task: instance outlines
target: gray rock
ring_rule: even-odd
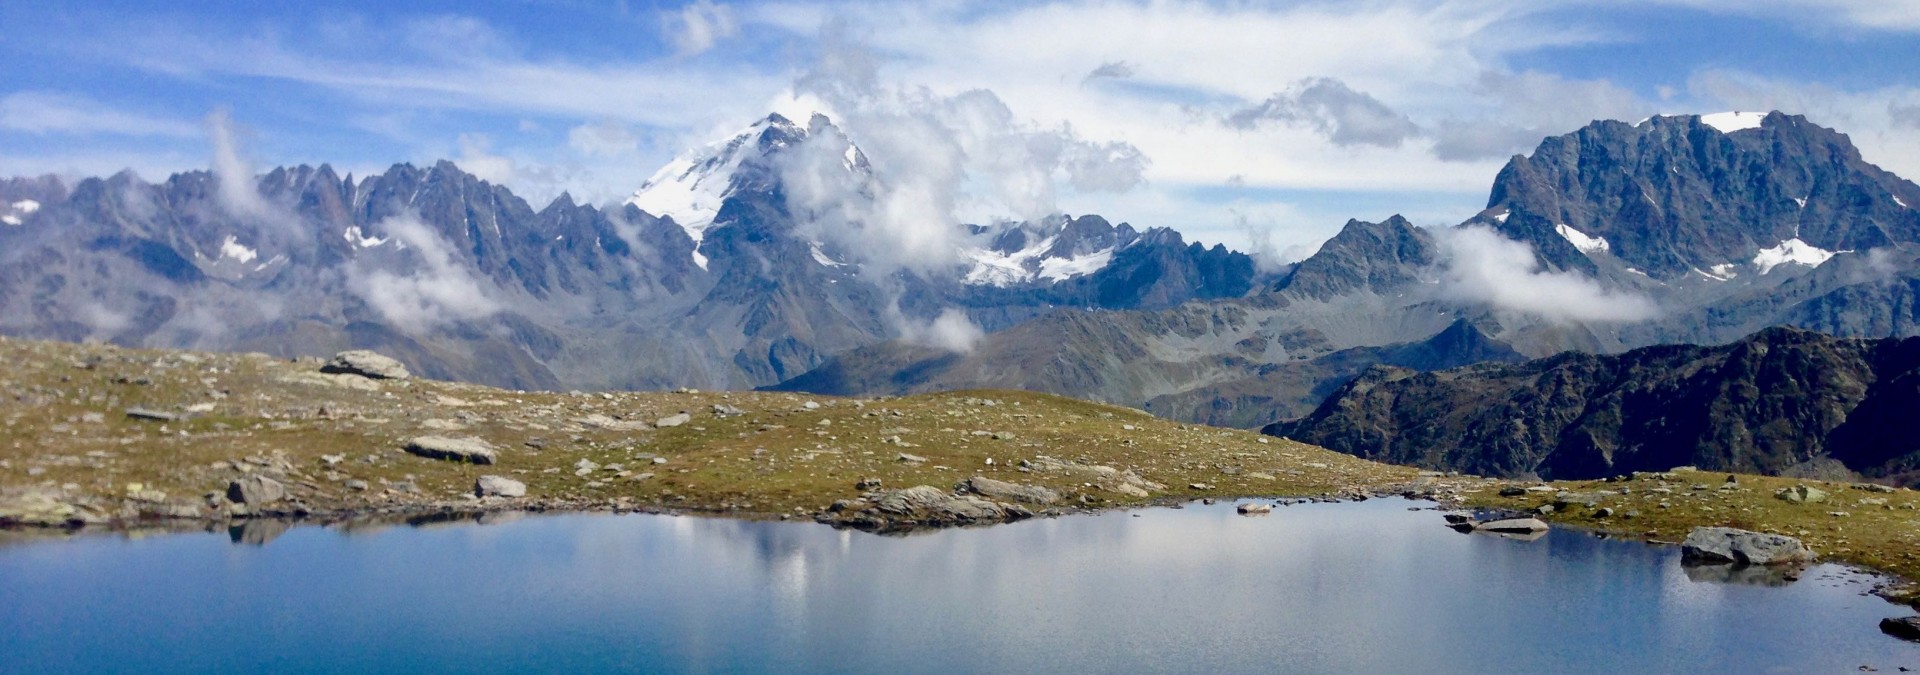
[[[676,427],[687,423],[691,420],[691,416],[686,413],[680,413],[659,419],[655,422],[655,426],[659,428],[665,428]]]
[[[897,461],[913,463],[922,463],[928,460],[924,457],[907,453],[900,453],[897,458]]]
[[[486,441],[476,438],[453,438],[434,436],[423,436],[411,440],[405,447],[406,452],[426,458],[486,465],[495,464],[498,454]]]
[[[1481,531],[1497,533],[1511,533],[1522,534],[1547,531],[1550,525],[1536,518],[1514,518],[1482,522],[1475,525],[1475,531]]]
[[[525,496],[527,489],[525,484],[519,481],[495,475],[483,475],[476,480],[475,495],[481,497],[495,496],[499,497],[516,498]]]
[[[958,491],[971,493],[996,500],[1020,502],[1041,505],[1048,505],[1058,502],[1061,497],[1057,491],[1041,486],[1015,484],[984,477],[977,476],[960,482],[956,487]]]
[[[359,491],[365,491],[371,487],[366,481],[357,479],[350,479],[344,482],[344,487],[350,490]]]
[[[870,477],[861,479],[855,483],[855,489],[859,490],[863,492],[877,489],[883,486],[883,481],[879,478]]]
[[[1246,515],[1265,514],[1271,513],[1272,507],[1270,504],[1258,502],[1248,502],[1239,504],[1235,510],[1240,514]]]
[[[231,481],[227,489],[227,498],[233,502],[256,507],[276,503],[286,498],[287,494],[285,486],[272,478],[256,474],[252,474]]]
[[[1764,565],[1814,561],[1816,555],[1797,538],[1723,527],[1697,527],[1691,531],[1682,546],[1682,559],[1685,564],[1741,564]]]
[[[1805,485],[1797,485],[1781,489],[1775,493],[1776,498],[1792,503],[1818,503],[1823,502],[1830,496],[1825,491]]]
[[[358,375],[372,379],[408,379],[410,374],[405,365],[397,360],[372,351],[364,350],[350,350],[338,353],[320,369],[321,373]]]

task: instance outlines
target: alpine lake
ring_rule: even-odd
[[[1920,645],[1882,635],[1876,623],[1907,611],[1866,594],[1875,578],[1847,568],[1820,564],[1789,575],[1764,570],[1682,566],[1679,550],[1559,528],[1531,541],[1449,531],[1431,503],[1396,499],[1285,505],[1266,515],[1238,516],[1231,502],[1074,515],[987,527],[882,536],[812,524],[639,514],[502,515],[435,523],[318,527],[255,520],[229,532],[7,538],[0,547],[0,672],[823,672],[1756,673],[1816,673],[1920,669]]]

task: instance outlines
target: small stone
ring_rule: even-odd
[[[1270,504],[1257,502],[1245,502],[1237,505],[1236,509],[1237,513],[1244,515],[1266,514],[1271,513],[1272,507]]]
[[[922,463],[928,460],[924,457],[907,453],[898,453],[897,461],[901,462],[916,463]]]
[[[367,491],[370,487],[366,481],[358,479],[350,479],[344,482],[344,487],[350,490],[357,491]]]

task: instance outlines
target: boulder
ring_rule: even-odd
[[[427,458],[487,465],[495,464],[497,457],[496,451],[485,441],[477,438],[453,438],[433,436],[425,436],[411,439],[405,447],[405,452]]]
[[[251,474],[231,481],[227,489],[227,496],[230,501],[256,507],[276,503],[286,498],[287,494],[285,486],[272,478],[256,474]]]
[[[481,497],[498,496],[496,497],[516,498],[525,496],[527,489],[525,484],[519,481],[495,475],[483,475],[476,480],[475,489],[475,495]]]
[[[1475,531],[1523,534],[1548,531],[1549,527],[1547,523],[1536,518],[1512,518],[1482,522],[1475,525]]]
[[[1783,488],[1775,493],[1776,498],[1793,503],[1817,503],[1825,501],[1829,495],[1825,491],[1805,485],[1798,485],[1787,488]]]
[[[984,477],[977,476],[960,482],[956,487],[957,491],[968,492],[995,500],[1010,501],[1041,505],[1048,505],[1058,502],[1061,497],[1057,491],[1041,486],[1015,484]]]
[[[1883,619],[1879,625],[1881,630],[1888,635],[1910,641],[1920,641],[1920,616],[1892,618]]]
[[[1271,513],[1272,507],[1270,504],[1258,502],[1247,502],[1237,505],[1236,510],[1239,514],[1246,515],[1266,514]]]
[[[1816,555],[1797,538],[1723,527],[1697,527],[1691,531],[1682,546],[1682,559],[1684,564],[1742,564],[1765,565],[1808,562],[1815,559]]]
[[[659,428],[665,428],[676,427],[685,424],[691,420],[691,415],[687,413],[681,413],[661,418],[655,422],[655,426]]]
[[[372,351],[364,350],[350,350],[338,353],[319,370],[323,373],[357,375],[372,379],[408,379],[410,374],[405,365],[397,360]]]

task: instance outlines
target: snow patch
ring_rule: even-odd
[[[1890,195],[1894,203],[1900,207],[1905,208],[1909,206],[1897,196],[1893,195]]]
[[[1730,133],[1743,130],[1760,128],[1767,113],[1751,112],[1725,112],[1723,113],[1706,114],[1700,116],[1701,122],[1718,130],[1723,133]]]
[[[1733,263],[1724,263],[1712,266],[1707,270],[1700,270],[1696,268],[1694,271],[1709,279],[1720,281],[1728,281],[1738,276],[1738,266]]]
[[[1807,199],[1803,197],[1804,198],[1795,198],[1794,200],[1798,206],[1800,208],[1804,209],[1807,203]]]
[[[13,226],[18,226],[23,224],[23,220],[16,215],[8,214],[9,215],[0,216],[0,223]]]
[[[1782,242],[1777,246],[1759,251],[1751,262],[1763,276],[1779,265],[1788,264],[1796,264],[1811,267],[1816,267],[1833,257],[1836,253],[1817,248],[1797,238],[1792,238]]]
[[[385,244],[389,239],[365,236],[360,226],[349,226],[344,233],[344,238],[349,244],[357,248],[371,248]]]
[[[810,244],[810,253],[812,258],[818,263],[824,266],[831,267],[842,267],[846,264],[834,260],[824,252],[819,243],[814,242]]]
[[[41,204],[34,200],[27,199],[18,201],[12,203],[12,209],[22,215],[34,213],[40,209]]]
[[[1577,249],[1584,253],[1589,255],[1600,252],[1606,252],[1610,250],[1610,245],[1603,237],[1591,236],[1587,235],[1565,224],[1556,224],[1555,228],[1557,232]]]
[[[1636,268],[1629,267],[1624,269],[1628,273],[1634,274],[1640,276],[1650,278],[1650,275]]]
[[[1114,251],[1110,248],[1101,251],[1073,258],[1048,258],[1041,262],[1039,276],[1054,281],[1060,281],[1073,277],[1093,273],[1105,267],[1111,260]]]
[[[258,255],[256,251],[237,242],[237,238],[233,235],[229,235],[225,239],[220,248],[221,257],[235,260],[241,263],[248,263],[256,259]]]

